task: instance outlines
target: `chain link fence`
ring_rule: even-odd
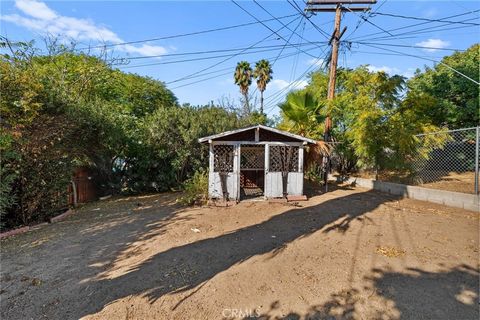
[[[438,132],[420,135],[416,135],[417,147],[411,162],[413,174],[412,179],[413,184],[438,189],[467,193],[478,193],[479,165],[479,133],[480,127],[462,129]],[[432,142],[436,142],[437,146],[431,147]]]
[[[429,188],[465,193],[479,194],[479,167],[480,127],[469,128],[429,133],[414,136],[414,144],[410,152],[403,157],[394,157],[393,151],[386,149],[384,157],[400,159],[396,166],[404,169],[387,169],[388,165],[382,169],[370,168],[357,168],[357,161],[354,155],[351,146],[346,143],[337,143],[332,146],[334,151],[331,157],[332,167],[336,173],[346,173],[346,177],[352,173],[356,176],[390,182],[412,185],[416,185]]]

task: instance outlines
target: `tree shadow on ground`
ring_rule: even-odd
[[[172,224],[186,221],[189,217],[180,217],[181,207],[175,204],[175,195],[165,194],[116,199],[88,204],[67,220],[3,241],[1,248],[2,267],[0,271],[1,288],[0,318],[36,318],[41,314],[48,314],[50,318],[78,318],[76,309],[87,297],[90,292],[89,284],[81,282],[86,279],[95,278],[107,269],[112,267],[117,259],[137,241],[144,241],[162,234]],[[37,286],[29,285],[34,280],[42,284]],[[61,308],[57,305],[61,302],[67,306]]]
[[[385,271],[377,269],[372,270],[374,274],[371,279],[373,285],[382,296],[394,302],[402,318],[409,319],[421,318],[440,319],[479,319],[479,303],[478,299],[479,285],[479,271],[466,265],[460,265],[449,269],[445,268],[437,272],[426,271],[416,268],[408,268],[408,274],[400,273],[389,270]]]
[[[353,319],[447,319],[477,320],[480,316],[478,296],[479,288],[479,271],[465,265],[460,265],[455,267],[435,272],[430,272],[414,268],[407,269],[405,273],[394,272],[390,270],[372,269],[372,275],[365,279],[366,285],[361,292],[357,289],[344,290],[331,295],[329,300],[323,304],[310,307],[306,313],[302,314],[293,311],[281,316],[276,315],[276,311],[279,307],[279,301],[272,302],[269,311],[244,318],[244,319],[275,320],[288,320]]]
[[[264,222],[239,229],[227,234],[172,248],[157,254],[121,275],[112,279],[92,279],[82,285],[89,286],[89,295],[81,307],[77,308],[73,316],[77,318],[98,312],[111,302],[131,295],[147,297],[151,304],[164,295],[193,289],[203,284],[221,272],[254,256],[269,253],[274,254],[293,241],[309,235],[324,228],[341,218],[348,218],[347,222],[342,222],[341,227],[342,231],[348,230],[351,222],[383,203],[397,199],[396,197],[378,193],[374,191],[369,191],[328,200],[315,206],[292,209],[272,217]],[[357,206],[351,206],[351,201],[358,202]],[[334,227],[325,232],[329,232],[338,229]]]

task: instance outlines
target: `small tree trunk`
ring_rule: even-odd
[[[263,104],[264,100],[263,95],[263,91],[260,91],[261,95],[260,100],[260,114],[263,115],[264,113]]]
[[[248,115],[250,115],[250,108],[249,104],[248,93],[245,93],[244,97],[245,101],[245,113]]]

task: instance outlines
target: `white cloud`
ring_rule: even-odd
[[[125,51],[132,53],[138,53],[142,55],[148,56],[153,55],[162,55],[166,53],[167,53],[167,51],[164,47],[158,46],[153,46],[145,44],[142,44],[144,45],[137,47],[138,46],[128,45],[121,46],[123,47]]]
[[[90,20],[60,15],[50,8],[43,2],[35,0],[16,0],[15,5],[24,15],[13,14],[0,16],[0,20],[10,22],[41,34],[49,34],[61,37],[67,37],[79,41],[95,41],[111,43],[120,43],[124,42],[115,32]],[[128,45],[123,45],[115,47],[119,50],[131,53],[136,53],[142,55],[161,55],[166,53],[167,51],[164,47],[145,44],[140,46]]]
[[[309,62],[306,62],[310,65],[314,65],[318,67],[321,67],[324,62],[324,59],[318,58],[313,58],[307,61]]]
[[[428,40],[416,43],[417,46],[428,47],[430,48],[428,48],[422,49],[425,51],[434,52],[438,50],[436,49],[442,49],[447,47],[451,44],[447,41],[444,41],[440,39],[428,39]]]
[[[308,84],[309,83],[305,80],[301,80],[290,82],[280,79],[275,79],[271,81],[270,88],[275,88],[275,90],[281,90],[287,87],[288,87],[289,90],[296,90],[305,88]]]
[[[15,4],[16,7],[26,14],[32,17],[44,20],[51,20],[57,17],[56,13],[48,7],[45,3],[32,0],[17,0]]]
[[[388,74],[393,75],[399,73],[400,70],[399,69],[394,67],[382,66],[380,67],[372,65],[368,65],[367,68],[370,72],[384,72]]]

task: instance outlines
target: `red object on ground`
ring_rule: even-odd
[[[97,196],[96,188],[93,179],[93,175],[90,169],[84,167],[80,167],[75,170],[73,180],[76,184],[77,198],[77,203],[84,203],[96,200]],[[71,184],[69,184],[68,189],[68,205],[74,205],[73,189]]]
[[[28,226],[24,226],[26,227],[23,227],[7,231],[6,232],[0,233],[0,239],[1,239],[18,234],[23,233],[29,230],[31,228]]]

